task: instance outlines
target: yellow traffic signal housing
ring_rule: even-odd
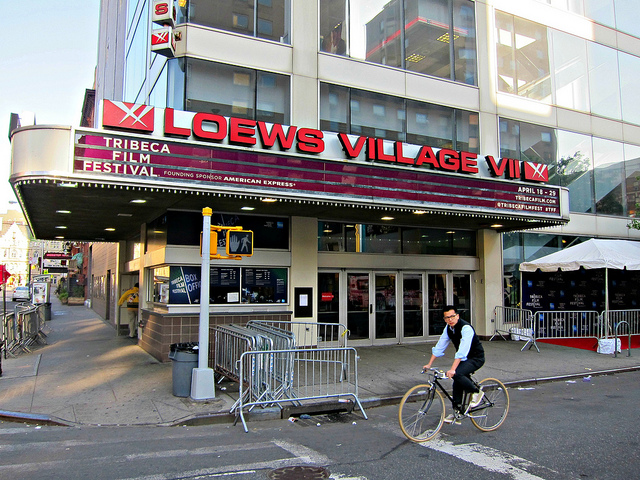
[[[253,231],[247,230],[228,230],[226,233],[226,254],[228,255],[253,256]]]
[[[211,230],[210,233],[210,258],[212,258],[217,254],[217,250],[218,238],[217,231]],[[202,233],[201,231],[200,240],[200,254],[202,257],[202,246],[203,240]]]

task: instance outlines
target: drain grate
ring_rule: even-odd
[[[323,467],[309,466],[286,466],[288,467],[283,467],[273,470],[268,474],[268,478],[274,480],[319,480],[328,479],[330,475],[329,471]]]

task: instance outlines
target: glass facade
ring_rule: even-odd
[[[604,45],[539,24],[527,19],[496,10],[495,16],[496,30],[497,81],[499,91],[579,111],[640,125],[640,99],[636,92],[635,80],[640,74],[640,58]],[[625,2],[620,2],[623,9],[627,7]]]
[[[627,184],[636,193],[637,189],[628,181],[637,175],[637,154],[640,147],[633,145],[583,134],[534,125],[500,118],[500,156],[544,163],[549,166],[549,183],[567,187],[570,195],[570,211],[578,213],[593,213],[605,215],[621,216],[632,215],[635,210],[635,202],[629,200],[635,193],[627,192]]]
[[[320,129],[328,131],[333,131],[380,138],[403,141],[414,144],[468,151],[476,153],[480,151],[478,117],[478,113],[385,95],[324,83],[320,84]]]
[[[477,66],[475,17],[475,2],[464,0],[320,0],[320,47],[321,51],[368,61],[472,85],[477,85]]]

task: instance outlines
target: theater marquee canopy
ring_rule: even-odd
[[[468,229],[493,228],[503,231],[563,224],[568,221],[568,190],[548,184],[547,165],[397,142],[201,113],[184,112],[105,100],[102,110],[104,130],[50,126],[23,127],[12,132],[12,172],[10,181],[37,238],[116,241],[136,237],[142,223],[149,222],[169,209],[200,210],[207,205],[216,211],[235,212],[250,208],[254,214],[310,216],[328,220],[370,223],[392,222],[396,224]]]

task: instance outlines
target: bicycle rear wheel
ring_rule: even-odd
[[[440,392],[428,384],[413,386],[403,397],[400,403],[398,415],[400,427],[402,431],[408,439],[418,443],[427,441],[434,437],[438,432],[442,426],[444,420],[445,408],[444,400]]]
[[[484,393],[484,397],[480,405],[472,410],[469,414],[472,423],[480,430],[486,432],[495,430],[503,423],[508,413],[509,407],[509,396],[506,387],[499,380],[492,378],[487,378],[479,382],[481,388]]]

